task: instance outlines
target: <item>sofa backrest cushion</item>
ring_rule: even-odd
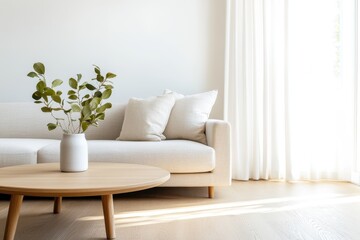
[[[41,106],[30,102],[26,103],[0,103],[0,138],[31,138],[54,139],[62,139],[62,133],[61,129],[56,129],[52,131],[48,131],[46,123],[55,122],[49,113],[44,113],[40,110]],[[99,140],[103,139],[114,140],[119,136],[124,118],[126,104],[113,104],[113,107],[105,112],[105,120],[99,122],[99,127],[90,127],[86,132],[86,138],[90,140]]]

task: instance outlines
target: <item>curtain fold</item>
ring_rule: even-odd
[[[355,142],[355,114],[354,75],[348,72],[354,72],[355,65],[350,53],[354,43],[346,29],[352,19],[351,16],[343,17],[344,12],[354,6],[339,0],[291,0],[227,0],[227,36],[225,71],[225,119],[232,124],[232,140],[233,178],[238,180],[259,179],[313,180],[326,179],[350,180],[356,151]],[[323,14],[323,20],[317,15],[325,6],[329,13]]]

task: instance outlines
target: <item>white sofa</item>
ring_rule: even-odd
[[[230,137],[230,127],[227,122],[220,120],[209,120],[206,124],[206,131],[207,145],[187,140],[167,140],[156,142],[134,141],[119,141],[115,140],[119,135],[124,118],[126,104],[114,104],[112,109],[107,111],[105,120],[101,122],[99,127],[90,128],[86,133],[89,149],[89,161],[104,162],[118,162],[142,164],[156,166],[168,170],[171,174],[170,180],[162,185],[167,187],[172,186],[192,187],[197,186],[209,187],[209,197],[214,197],[214,186],[225,186],[231,184]],[[42,113],[39,106],[33,103],[0,103],[1,116],[0,121],[0,167],[24,164],[33,164],[59,161],[60,140],[63,132],[57,130],[49,132],[45,124],[53,121],[50,114]]]

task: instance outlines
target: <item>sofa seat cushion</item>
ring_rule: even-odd
[[[52,144],[58,142],[57,140],[39,139],[15,138],[0,138],[0,167],[4,167],[9,166],[27,164],[37,164],[37,154],[38,150],[47,145]]]
[[[215,152],[213,148],[203,144],[186,140],[167,140],[158,142],[132,141],[97,140],[96,140],[88,140],[89,157],[89,161],[94,162],[109,162],[130,163],[148,165],[159,167],[167,170],[172,173],[195,173],[212,171],[215,167]],[[58,162],[60,158],[60,143],[55,143],[44,147],[38,152],[38,163]]]

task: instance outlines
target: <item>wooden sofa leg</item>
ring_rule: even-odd
[[[214,198],[215,194],[215,187],[213,186],[209,186],[208,189],[208,197],[210,198]]]

